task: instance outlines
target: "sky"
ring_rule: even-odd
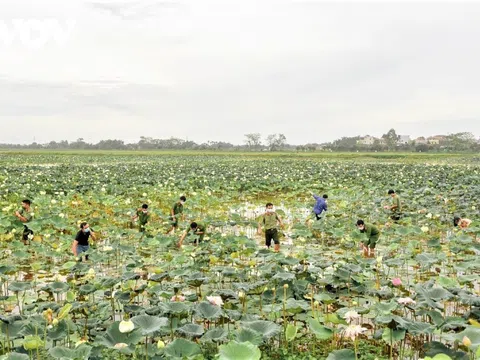
[[[283,133],[291,144],[328,142],[343,136],[369,135],[380,136],[391,128],[413,137],[469,131],[480,137],[480,2],[387,1],[255,0],[51,0],[0,0],[0,124],[0,143],[24,143],[84,139],[89,142],[115,138],[135,143],[142,136],[161,138],[177,137],[197,141],[227,141],[238,144],[243,143],[245,134],[257,132],[262,134]]]

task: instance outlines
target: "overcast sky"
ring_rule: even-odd
[[[381,135],[393,127],[400,133],[416,136],[468,131],[480,136],[480,2],[381,2],[294,0],[0,0],[0,119],[1,123],[0,142],[23,143],[82,138],[89,142],[115,138],[136,142],[141,135],[159,138],[180,137],[196,141],[219,140],[242,143],[245,132],[284,133],[289,143],[325,142],[343,136],[362,134]],[[41,27],[28,36],[32,18],[46,24],[56,20],[57,32],[45,33]],[[50,34],[45,45],[38,45],[39,37]]]

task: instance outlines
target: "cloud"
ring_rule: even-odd
[[[0,64],[0,115],[4,122],[12,120],[28,122],[25,132],[44,132],[71,139],[68,128],[57,131],[61,122],[74,129],[79,121],[93,129],[89,136],[93,141],[114,136],[121,138],[144,135],[163,137],[188,135],[193,140],[224,140],[241,143],[245,133],[260,132],[266,135],[273,132],[284,132],[291,143],[324,142],[346,135],[367,134],[381,135],[393,126],[401,133],[417,135],[445,132],[470,131],[480,135],[480,106],[477,99],[480,94],[480,49],[476,45],[480,30],[480,3],[381,3],[226,0],[137,1],[71,0],[77,24],[70,41],[63,47],[50,46],[33,52],[17,46],[1,54]],[[31,5],[41,16],[72,16],[64,2],[50,0],[44,5]],[[29,13],[26,0],[9,5],[8,17]],[[15,129],[6,127],[3,137],[15,137]],[[37,127],[35,120],[45,123],[43,128]]]

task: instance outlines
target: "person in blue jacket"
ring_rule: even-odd
[[[328,210],[327,201],[328,197],[329,196],[325,194],[321,197],[311,192],[312,196],[315,198],[316,202],[313,209],[312,215],[316,220],[320,220],[322,218],[322,214]]]

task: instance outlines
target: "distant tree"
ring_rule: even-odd
[[[278,150],[282,148],[286,145],[286,138],[284,134],[271,134],[270,136],[269,134],[266,140],[270,151],[274,151]]]
[[[393,128],[381,137],[385,140],[386,146],[387,146],[389,150],[391,150],[395,149],[400,138],[400,137]]]
[[[359,135],[354,137],[343,137],[340,139],[335,140],[332,144],[331,148],[336,151],[355,151],[359,149],[358,140],[362,139]]]
[[[448,150],[455,151],[466,151],[475,150],[477,143],[475,137],[472,133],[468,132],[461,132],[459,133],[451,134],[447,136],[446,141],[446,146]]]
[[[252,133],[248,134],[245,134],[245,142],[247,146],[251,149],[259,149],[262,144],[261,138],[261,134],[259,133]]]

